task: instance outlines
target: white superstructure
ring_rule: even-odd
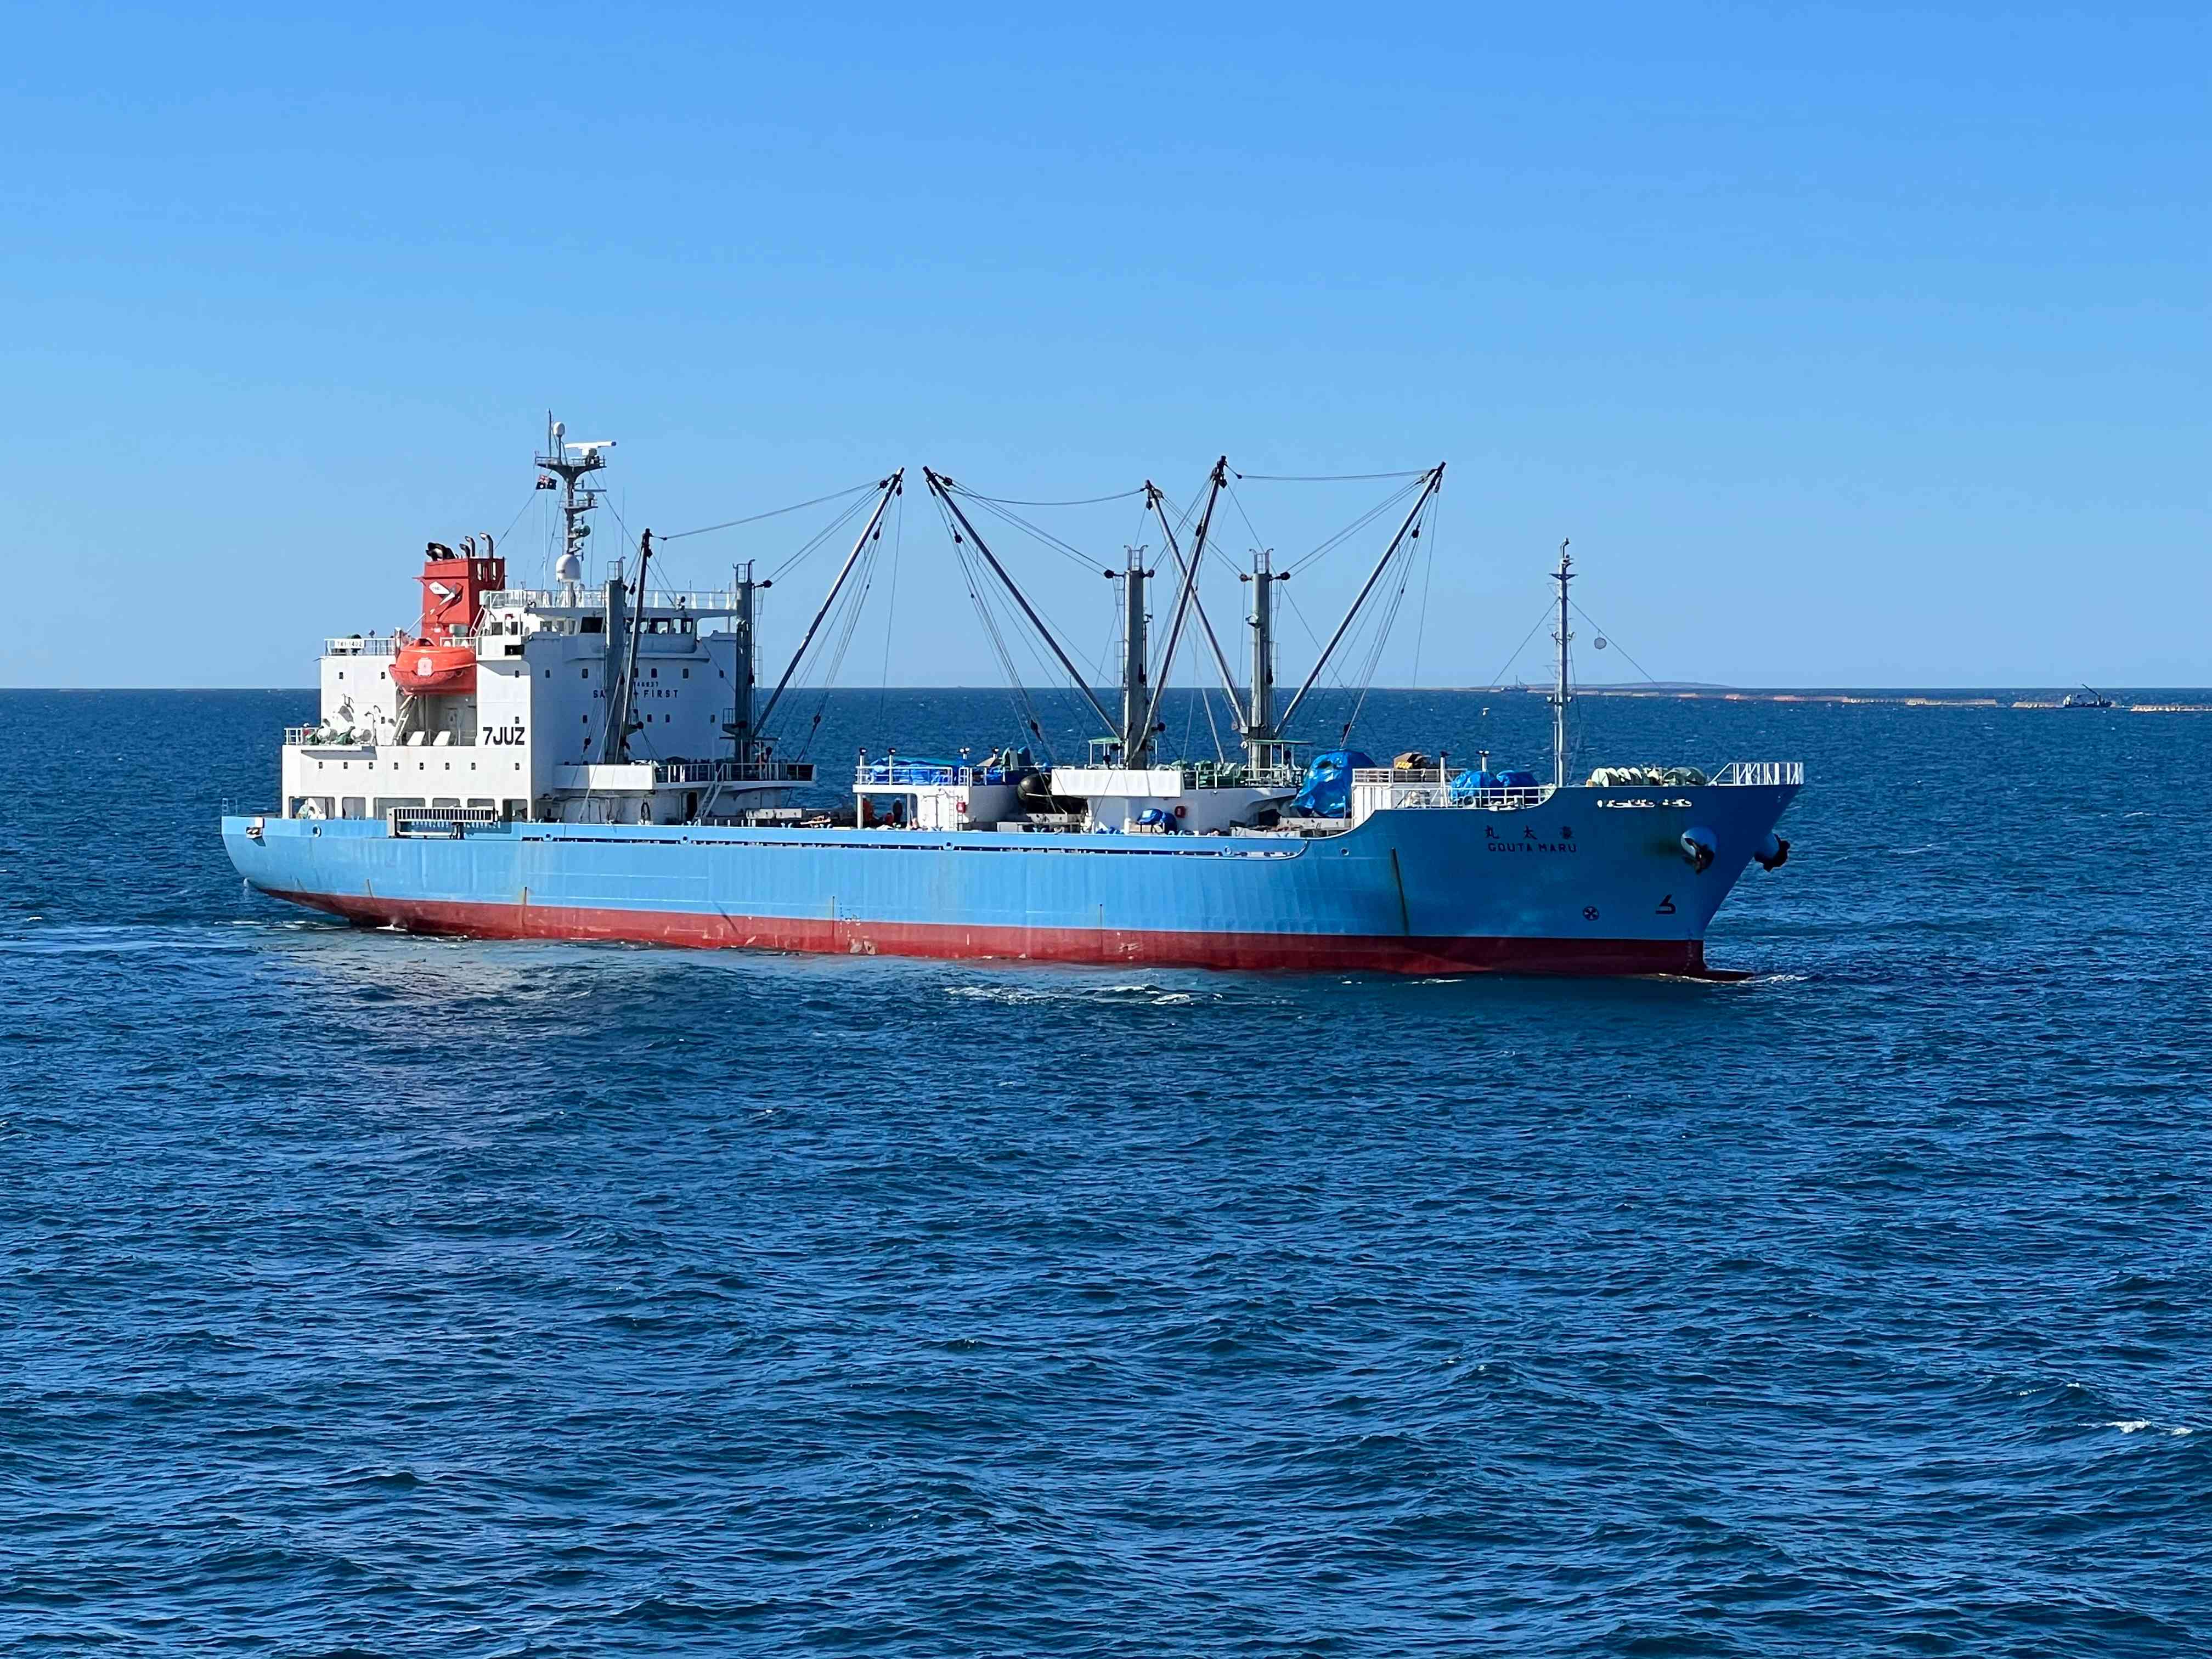
[[[286,731],[282,764],[284,817],[384,819],[395,811],[450,807],[510,819],[623,823],[738,820],[781,802],[793,787],[813,779],[810,763],[779,762],[755,733],[753,626],[757,585],[743,566],[727,591],[636,592],[621,564],[598,586],[580,580],[595,492],[579,482],[604,465],[605,444],[565,445],[556,424],[540,463],[542,487],[563,489],[564,544],[554,589],[509,588],[490,538],[465,539],[460,552],[433,542],[425,558],[422,621],[416,632],[327,639],[319,665],[320,720]],[[640,576],[650,556],[650,532],[637,560]]]

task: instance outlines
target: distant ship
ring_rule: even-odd
[[[755,673],[756,578],[746,564],[726,591],[671,592],[648,587],[652,532],[603,583],[586,584],[582,556],[608,444],[572,442],[552,423],[538,482],[559,491],[563,535],[550,588],[514,588],[491,536],[428,546],[418,624],[409,633],[331,638],[320,659],[320,719],[283,733],[278,807],[221,821],[227,853],[252,889],[368,925],[489,938],[594,939],[803,951],[1265,969],[1705,975],[1707,925],[1749,865],[1778,869],[1789,854],[1775,827],[1804,781],[1798,762],[1604,768],[1568,781],[1570,555],[1559,556],[1551,777],[1408,753],[1389,765],[1345,747],[1310,755],[1285,734],[1360,609],[1436,501],[1444,468],[1432,468],[1337,632],[1278,713],[1270,556],[1255,553],[1245,583],[1249,668],[1238,684],[1196,592],[1226,462],[1216,465],[1188,558],[1152,485],[1176,599],[1164,651],[1149,648],[1152,568],[1133,549],[1115,576],[1122,663],[1118,709],[1092,690],[963,508],[983,498],[925,468],[962,559],[1002,586],[1100,720],[1085,762],[1058,765],[1023,746],[938,758],[862,751],[842,812],[792,805],[817,774],[766,735],[798,669],[904,485],[902,469],[874,484],[872,510],[790,665],[764,697]],[[1191,760],[1162,753],[1161,690],[1195,617],[1236,714],[1242,758]]]
[[[2087,708],[2092,709],[2108,709],[2116,706],[2113,700],[2085,684],[2080,691],[2068,694],[2062,701],[2058,707],[2067,709]]]

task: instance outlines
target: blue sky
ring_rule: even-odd
[[[926,463],[1000,495],[1082,496],[1156,477],[1186,495],[1218,452],[1249,472],[1358,472],[1450,461],[1419,667],[1425,684],[1486,679],[1533,620],[1558,540],[1574,538],[1589,608],[1652,675],[1747,684],[2212,684],[2207,608],[2212,28],[2202,7],[2156,11],[1723,8],[937,8],[422,7],[399,3],[310,17],[294,8],[15,8],[0,73],[0,266],[17,591],[0,657],[0,684],[307,684],[319,636],[403,620],[422,542],[507,524],[531,497],[529,456],[550,405],[580,435],[618,438],[613,495],[630,528],[686,529]],[[934,517],[918,491],[906,511],[887,659],[896,684],[993,683]],[[1281,487],[1244,494],[1260,534],[1287,552],[1316,543],[1374,496]],[[1105,584],[1013,545],[1071,634],[1102,631]],[[708,582],[726,558],[788,547],[793,521],[672,548],[671,574]],[[1412,677],[1412,611],[1382,678]]]

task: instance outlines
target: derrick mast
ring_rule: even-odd
[[[1247,619],[1251,638],[1250,680],[1244,730],[1248,763],[1255,769],[1273,768],[1282,763],[1283,747],[1279,740],[1273,715],[1274,650],[1272,598],[1273,584],[1288,580],[1288,573],[1274,573],[1272,567],[1272,549],[1254,549],[1253,569],[1240,578],[1252,585],[1252,604]]]
[[[1151,748],[1151,698],[1147,677],[1147,571],[1144,566],[1145,547],[1125,547],[1123,654],[1121,733],[1123,766],[1132,769],[1143,768]]]
[[[742,763],[760,758],[754,711],[757,672],[755,643],[757,590],[769,584],[754,580],[754,562],[748,560],[734,568],[732,630],[735,639],[735,662],[732,672],[732,716],[726,729],[732,739],[733,758]]]

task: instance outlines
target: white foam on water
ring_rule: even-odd
[[[983,987],[963,986],[947,988],[946,995],[1002,1004],[1014,1004],[1042,1002],[1054,1000],[1046,994],[1008,987]]]
[[[1061,986],[1048,989],[1030,986],[992,985],[947,987],[946,995],[1008,1006],[1057,1003],[1143,1003],[1158,1006],[1197,1004],[1201,999],[1197,993],[1141,983],[1122,983],[1103,986]]]
[[[167,953],[243,952],[252,948],[247,941],[204,936],[199,927],[152,925],[60,924],[35,939],[22,941],[19,947],[24,954],[39,957],[94,955],[132,955]]]

